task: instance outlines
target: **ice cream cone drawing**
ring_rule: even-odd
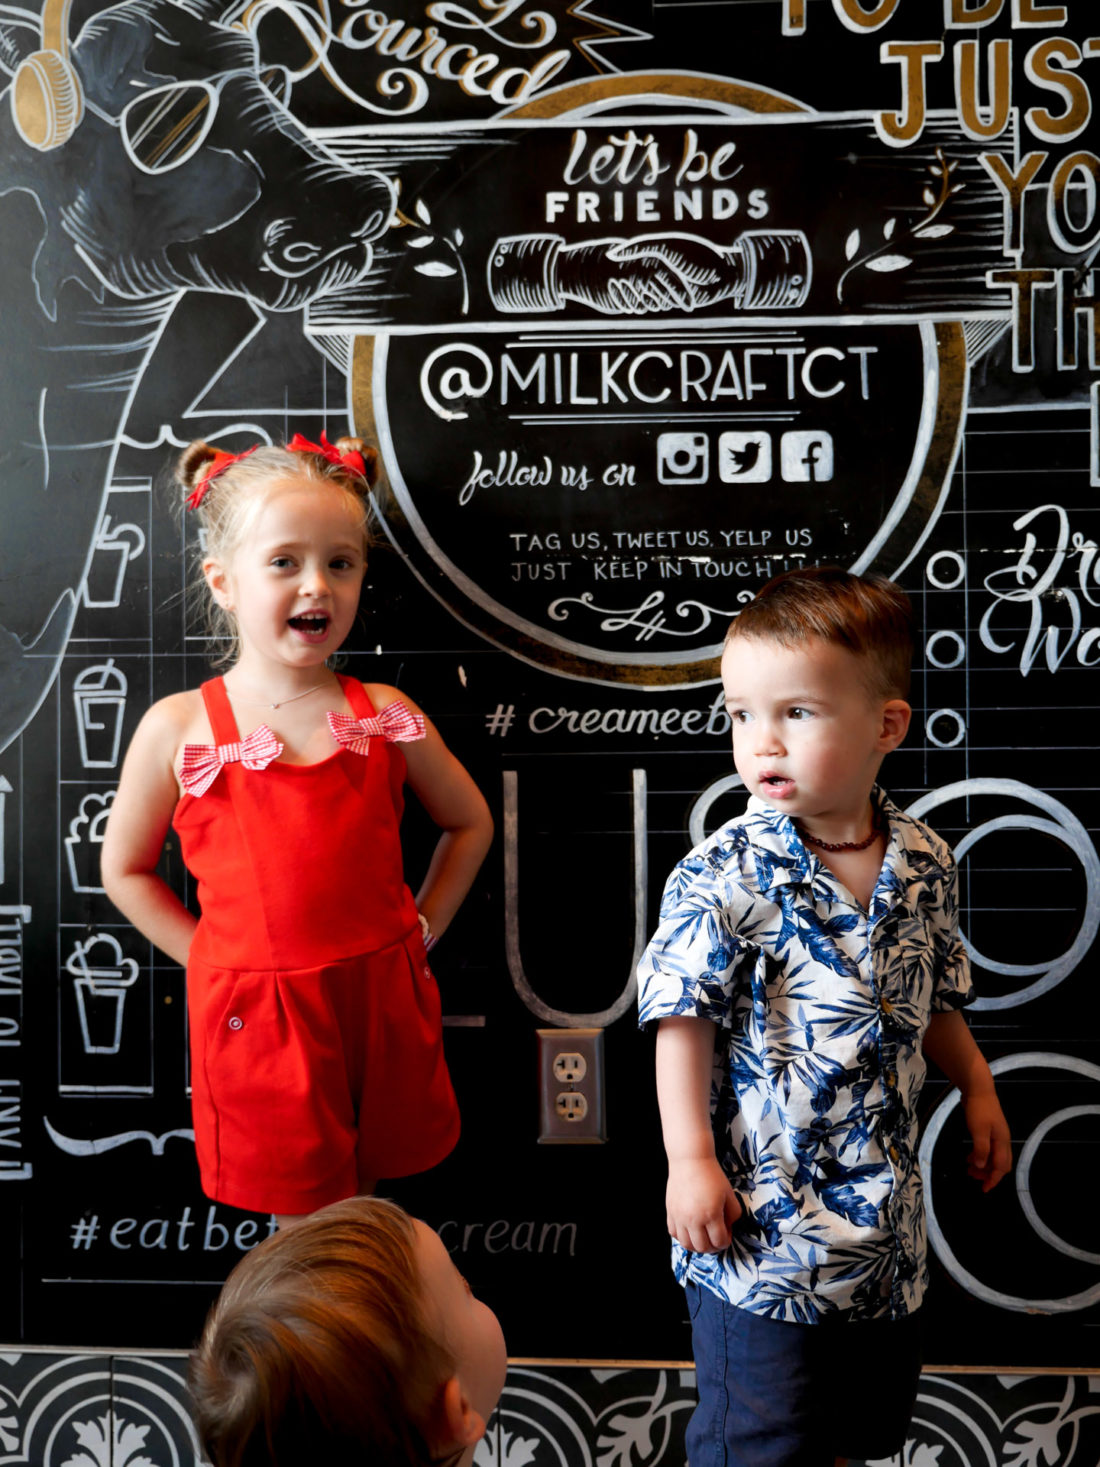
[[[135,960],[123,957],[119,942],[110,934],[96,933],[83,942],[77,942],[66,962],[66,969],[73,977],[84,1052],[88,1054],[118,1054],[120,1046],[126,993],[138,978],[138,965]]]

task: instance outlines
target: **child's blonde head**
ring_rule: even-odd
[[[909,596],[893,582],[881,576],[856,576],[838,567],[824,566],[788,571],[770,580],[733,620],[725,641],[746,637],[773,641],[789,649],[814,638],[843,647],[863,661],[869,693],[876,698],[907,699],[909,691],[914,642],[914,615]]]
[[[395,1204],[362,1196],[327,1208],[273,1236],[235,1267],[210,1315],[188,1370],[195,1418],[203,1449],[215,1467],[294,1467],[314,1462],[330,1467],[408,1467],[433,1460],[427,1437],[434,1401],[455,1365],[446,1348],[427,1330],[412,1220]]]
[[[378,478],[378,452],[359,438],[344,437],[332,445],[338,455],[360,455],[365,472],[360,474],[346,462],[329,458],[323,453],[262,444],[219,469],[215,467],[221,451],[198,439],[182,452],[175,466],[175,479],[183,503],[198,516],[203,544],[195,580],[205,596],[207,631],[214,641],[228,648],[218,660],[223,665],[234,661],[239,651],[236,621],[207,591],[201,563],[212,560],[227,568],[263,506],[273,485],[295,479],[327,482],[346,495],[362,526],[364,552],[369,547],[370,490]]]

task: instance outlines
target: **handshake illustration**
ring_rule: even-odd
[[[491,252],[488,270],[489,293],[498,311],[511,314],[535,314],[561,310],[570,300],[609,316],[632,316],[675,311],[690,311],[727,300],[736,310],[792,309],[803,305],[808,295],[813,267],[807,237],[798,230],[752,230],[743,232],[730,246],[718,246],[699,236],[673,233],[626,238],[610,238],[572,245],[552,234],[526,234],[498,239]]]

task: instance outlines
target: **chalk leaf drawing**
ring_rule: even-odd
[[[111,1423],[105,1414],[91,1421],[74,1423],[74,1429],[80,1445],[85,1449],[66,1459],[61,1467],[156,1467],[151,1459],[144,1454],[145,1439],[150,1427],[126,1423],[116,1415]]]
[[[879,255],[867,262],[867,268],[879,273],[887,273],[905,268],[912,263],[912,259],[907,256],[896,254]]]
[[[955,225],[937,220],[950,198],[962,191],[966,183],[951,181],[958,161],[948,161],[941,147],[935,149],[936,161],[927,166],[935,185],[925,185],[922,191],[922,200],[928,210],[915,224],[903,229],[898,237],[900,241],[941,238],[954,232]],[[837,286],[837,300],[844,300],[845,282],[853,272],[862,268],[877,273],[890,273],[902,270],[913,264],[913,258],[899,249],[895,236],[898,219],[894,215],[883,224],[881,243],[860,256],[862,241],[860,229],[852,229],[845,242],[845,258],[852,262],[840,277]]]
[[[414,265],[414,271],[427,277],[440,278],[460,276],[463,288],[461,314],[468,314],[470,301],[467,272],[459,251],[465,238],[460,228],[456,228],[450,237],[433,229],[431,214],[424,200],[417,198],[411,207],[411,215],[397,207],[390,229],[408,228],[417,231],[406,242],[408,249],[419,251],[435,250],[437,257],[425,257]],[[397,179],[397,192],[400,197],[401,182]]]

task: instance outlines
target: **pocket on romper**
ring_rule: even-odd
[[[268,972],[240,972],[229,969],[206,974],[208,990],[203,1007],[202,1024],[205,1068],[211,1077],[210,1087],[223,1105],[241,1097],[253,1103],[264,1088],[266,1069],[281,1047],[278,1025],[273,1023],[272,1002],[274,975]]]
[[[403,947],[408,961],[412,991],[417,1008],[425,1022],[434,1032],[442,1029],[441,998],[438,985],[428,960],[421,933],[417,930],[404,940]]]

